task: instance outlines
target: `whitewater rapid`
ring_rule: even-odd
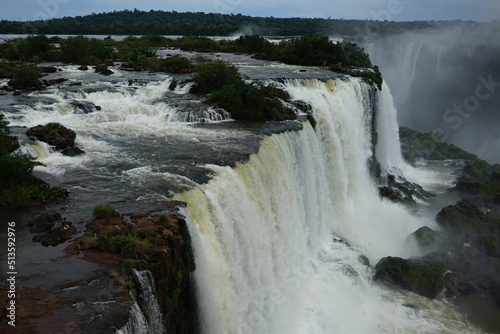
[[[369,170],[369,161],[372,155],[372,104],[374,100],[368,85],[357,79],[344,80],[290,80],[283,86],[293,99],[310,102],[317,125],[314,130],[307,121],[301,131],[291,131],[266,137],[262,142],[258,153],[251,156],[248,162],[236,164],[236,168],[209,166],[216,175],[209,182],[172,197],[189,203],[186,212],[194,245],[197,269],[194,274],[199,308],[200,330],[205,333],[481,333],[471,325],[448,302],[438,299],[434,301],[373,282],[373,268],[362,264],[365,255],[374,266],[381,257],[389,255],[407,257],[419,253],[404,242],[407,236],[423,225],[434,226],[434,222],[424,217],[416,217],[404,207],[381,198]],[[400,156],[395,146],[383,141],[376,146],[380,156],[389,159]],[[398,131],[391,128],[392,137]]]

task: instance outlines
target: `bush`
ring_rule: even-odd
[[[39,87],[42,85],[38,79],[40,75],[38,68],[35,66],[31,66],[27,65],[25,66],[21,66],[13,68],[13,79],[12,86],[17,89],[27,89],[33,87]]]
[[[270,87],[257,84],[248,84],[240,80],[234,84],[225,86],[219,90],[214,92],[209,100],[231,113],[232,117],[236,119],[253,120],[277,120],[294,119],[296,116],[292,110],[283,105],[276,97],[277,93],[275,87]]]
[[[99,219],[113,218],[117,218],[121,216],[120,215],[118,211],[112,206],[108,204],[104,204],[106,205],[100,205],[96,206],[93,210],[93,214],[94,218]]]
[[[135,235],[118,235],[100,234],[91,246],[94,248],[103,251],[120,254],[122,256],[126,256],[138,258],[146,257],[154,254],[157,246],[147,239],[141,239]]]
[[[201,94],[207,94],[219,89],[227,85],[231,85],[241,81],[241,77],[236,67],[225,61],[218,60],[213,62],[199,64],[196,69],[197,72],[193,75],[193,79],[197,85],[197,92]]]
[[[171,226],[171,222],[170,217],[166,214],[160,214],[158,217],[158,225],[163,227],[166,228],[170,228]]]
[[[165,59],[164,64],[164,70],[169,73],[190,73],[194,68],[192,62],[188,59],[184,57],[177,55]]]

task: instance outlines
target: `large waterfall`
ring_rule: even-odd
[[[305,101],[311,105],[317,125],[314,129],[307,121],[303,126],[303,130],[272,135],[262,141],[259,152],[234,168],[209,165],[216,175],[211,181],[173,197],[188,202],[187,214],[191,221],[190,229],[193,239],[197,265],[195,279],[200,319],[200,328],[203,333],[350,333],[479,333],[446,301],[429,299],[372,282],[373,269],[360,261],[366,256],[373,266],[382,256],[409,256],[417,254],[418,250],[405,247],[405,237],[423,225],[433,226],[433,220],[414,216],[402,206],[380,198],[368,164],[373,152],[372,129],[372,99],[369,86],[358,79],[342,80],[292,80],[285,83],[285,88],[293,99]],[[379,122],[392,117],[395,122],[378,127],[379,131],[386,127],[388,138],[382,138],[377,146],[378,156],[387,158],[382,164],[398,163],[399,145],[391,141],[398,139],[393,107]],[[387,94],[378,98],[381,108],[387,108]]]

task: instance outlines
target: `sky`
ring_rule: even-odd
[[[23,21],[41,20],[69,16],[73,17],[116,10],[131,9],[136,8],[143,11],[156,10],[186,12],[212,12],[240,14],[254,16],[273,17],[311,17],[341,19],[369,19],[399,21],[428,20],[462,20],[489,21],[500,18],[500,0],[308,0],[157,0],[14,0],[0,0],[0,20]]]

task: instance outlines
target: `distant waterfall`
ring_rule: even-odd
[[[305,101],[311,105],[317,125],[314,130],[307,121],[301,131],[283,133],[266,137],[261,144],[259,152],[234,168],[210,166],[216,175],[211,181],[173,197],[187,202],[197,266],[195,277],[202,333],[230,333],[337,333],[481,333],[472,327],[446,302],[429,300],[411,293],[398,292],[372,282],[373,269],[361,263],[362,255],[368,256],[373,266],[383,255],[408,256],[417,251],[404,247],[405,238],[422,225],[432,225],[431,221],[412,216],[404,207],[380,198],[369,171],[369,160],[372,154],[372,101],[368,85],[357,79],[345,80],[294,80],[286,83],[285,88],[293,99]],[[391,129],[390,137],[394,139],[397,134]],[[392,154],[386,153],[388,163]]]

